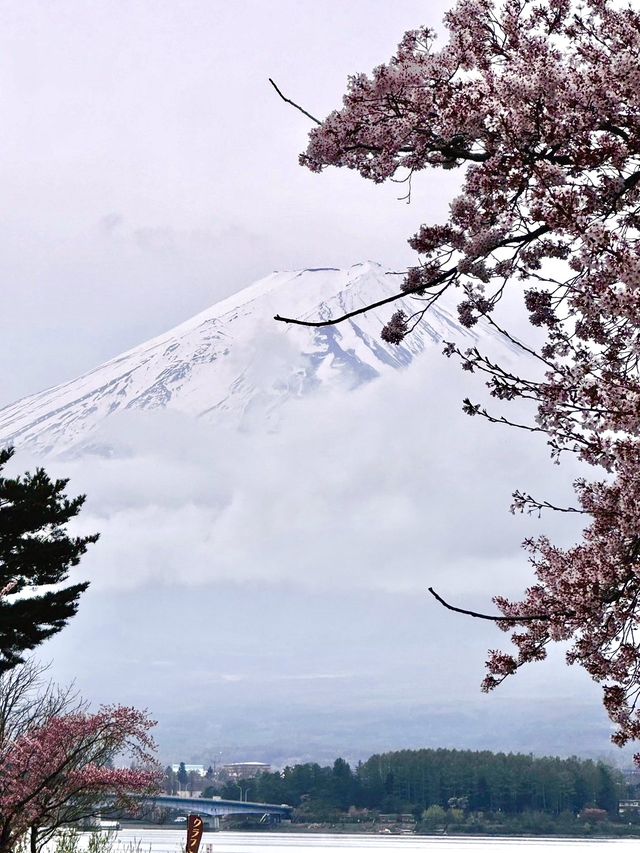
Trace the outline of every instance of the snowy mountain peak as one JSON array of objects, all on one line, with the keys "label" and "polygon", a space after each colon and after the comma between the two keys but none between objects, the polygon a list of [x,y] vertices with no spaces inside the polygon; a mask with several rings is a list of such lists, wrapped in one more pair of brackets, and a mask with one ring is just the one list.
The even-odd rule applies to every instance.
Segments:
[{"label": "snowy mountain peak", "polygon": [[[302,319],[330,319],[395,294],[401,279],[374,262],[368,261],[345,269],[317,268],[272,273],[235,294],[220,301],[168,331],[108,361],[76,379],[22,399],[0,410],[0,443],[32,446],[42,452],[57,452],[89,443],[98,426],[118,411],[166,408],[208,419],[222,418],[234,424],[273,424],[283,404],[326,387],[354,388],[390,370],[406,367],[429,346],[449,339],[465,340],[470,347],[478,341],[478,335],[460,327],[450,312],[439,305],[431,310],[428,317],[400,347],[382,342],[379,331],[390,315],[389,306],[371,310],[337,326],[314,329],[274,322],[275,313]],[[409,297],[394,304],[394,309],[415,310],[415,303]]]}]

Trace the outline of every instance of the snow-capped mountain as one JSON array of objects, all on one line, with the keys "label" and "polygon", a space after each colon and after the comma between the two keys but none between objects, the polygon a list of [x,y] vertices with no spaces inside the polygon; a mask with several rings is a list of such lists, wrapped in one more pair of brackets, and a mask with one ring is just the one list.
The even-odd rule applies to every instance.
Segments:
[{"label": "snow-capped mountain", "polygon": [[275,313],[306,319],[329,319],[397,293],[399,278],[371,261],[344,269],[325,268],[273,273],[166,332],[110,360],[78,378],[20,400],[0,410],[0,444],[30,445],[42,452],[57,452],[90,441],[98,426],[115,413],[134,409],[168,408],[202,418],[222,417],[241,426],[258,423],[273,424],[283,403],[322,388],[341,386],[351,389],[388,371],[405,367],[426,348],[443,340],[462,340],[473,346],[479,338],[475,332],[461,328],[450,311],[438,305],[400,347],[382,342],[379,331],[394,309],[403,308],[408,314],[415,310],[415,302],[408,298],[358,316],[335,327],[313,329],[274,322]]}]

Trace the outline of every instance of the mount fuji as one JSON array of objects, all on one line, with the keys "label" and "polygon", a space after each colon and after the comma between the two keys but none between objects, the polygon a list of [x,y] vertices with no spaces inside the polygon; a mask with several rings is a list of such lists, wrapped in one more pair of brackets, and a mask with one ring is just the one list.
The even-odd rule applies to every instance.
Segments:
[{"label": "mount fuji", "polygon": [[[447,307],[433,306],[427,317],[399,347],[382,342],[379,331],[390,315],[389,305],[368,311],[337,326],[317,329],[279,324],[272,319],[276,312],[303,319],[329,319],[397,293],[399,279],[374,262],[365,262],[346,269],[326,268],[275,272],[214,305],[172,329],[112,359],[77,378],[22,399],[0,410],[0,443],[30,447],[45,454],[90,447],[99,426],[115,414],[126,411],[165,408],[214,421],[219,417],[243,429],[258,425],[275,428],[282,406],[305,395],[339,387],[352,389],[389,371],[408,367],[426,348],[450,339],[472,346],[489,333],[461,328]],[[409,314],[415,309],[415,302],[407,297],[394,304]]]}]

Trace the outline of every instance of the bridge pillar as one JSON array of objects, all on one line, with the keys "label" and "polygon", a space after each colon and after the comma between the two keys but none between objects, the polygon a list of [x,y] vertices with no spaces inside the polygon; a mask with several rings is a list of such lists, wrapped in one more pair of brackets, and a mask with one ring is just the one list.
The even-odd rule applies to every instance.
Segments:
[{"label": "bridge pillar", "polygon": [[[218,831],[220,828],[220,816],[208,816],[204,818],[209,824],[211,830]],[[205,847],[206,853],[208,852]]]}]

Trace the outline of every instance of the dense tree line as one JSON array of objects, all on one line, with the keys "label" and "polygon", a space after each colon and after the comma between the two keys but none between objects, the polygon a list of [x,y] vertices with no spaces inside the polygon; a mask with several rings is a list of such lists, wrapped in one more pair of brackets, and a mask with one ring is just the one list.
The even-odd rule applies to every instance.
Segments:
[{"label": "dense tree line", "polygon": [[[351,807],[372,809],[382,812],[412,812],[417,815],[432,806],[460,809],[469,812],[499,812],[512,815],[533,811],[553,815],[569,812],[576,814],[588,806],[603,809],[612,817],[616,815],[618,799],[625,796],[626,790],[621,774],[604,763],[578,759],[538,758],[529,755],[437,749],[422,749],[374,755],[355,769],[339,757],[330,768],[311,763],[287,767],[282,771],[262,774],[254,779],[242,780],[243,797],[250,800],[279,803],[285,802],[318,817],[332,810],[346,811]],[[233,800],[241,797],[238,783],[228,782],[215,792]]]},{"label": "dense tree line", "polygon": [[382,803],[389,796],[416,804],[447,806],[452,799],[463,799],[470,811],[500,811],[513,814],[532,810],[555,814],[568,810],[575,813],[592,804],[615,815],[619,798],[625,791],[618,772],[603,763],[576,759],[538,758],[528,755],[464,751],[440,749],[434,750],[405,751],[372,757],[358,769],[358,776],[366,794]]}]

